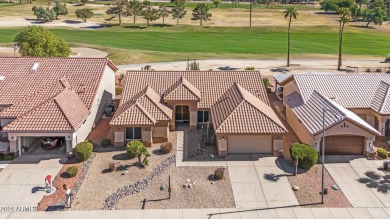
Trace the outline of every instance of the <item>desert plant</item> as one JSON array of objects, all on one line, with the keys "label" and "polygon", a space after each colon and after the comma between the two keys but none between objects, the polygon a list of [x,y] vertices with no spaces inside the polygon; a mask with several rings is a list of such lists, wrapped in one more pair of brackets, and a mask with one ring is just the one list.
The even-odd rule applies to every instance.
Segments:
[{"label": "desert plant", "polygon": [[78,168],[75,166],[71,166],[67,168],[66,171],[66,172],[69,176],[70,177],[72,178],[76,176],[78,172]]},{"label": "desert plant", "polygon": [[107,147],[111,145],[111,139],[107,138],[103,138],[101,141],[101,146],[103,147]]},{"label": "desert plant", "polygon": [[80,161],[84,161],[88,159],[91,155],[93,150],[93,145],[92,143],[88,141],[83,141],[85,142],[81,142],[78,144],[76,146],[73,150],[73,152],[75,155],[76,159]]},{"label": "desert plant", "polygon": [[383,159],[389,158],[388,157],[388,153],[385,149],[379,148],[377,151],[378,158],[379,157]]},{"label": "desert plant", "polygon": [[390,147],[390,141],[387,142],[389,149]]},{"label": "desert plant", "polygon": [[[142,142],[137,140],[132,140],[134,141],[129,142],[126,147],[127,155],[131,158],[138,157],[138,164],[142,166],[148,165],[148,161],[147,157],[151,156],[150,155],[148,151],[145,147]],[[142,162],[142,156],[145,156],[144,160]]]},{"label": "desert plant", "polygon": [[256,70],[255,69],[255,67],[251,66],[247,67],[246,66],[245,70],[250,71]]},{"label": "desert plant", "polygon": [[224,168],[218,168],[214,171],[214,175],[215,179],[220,180],[224,178],[224,176],[226,169]]},{"label": "desert plant", "polygon": [[164,153],[166,154],[171,152],[173,148],[173,146],[171,142],[163,142],[160,146],[160,150]]},{"label": "desert plant", "polygon": [[290,154],[293,160],[295,160],[295,158],[298,158],[298,167],[305,169],[309,169],[316,164],[316,163],[318,159],[318,154],[316,150],[311,146],[306,144],[294,143],[293,143],[290,148]]}]

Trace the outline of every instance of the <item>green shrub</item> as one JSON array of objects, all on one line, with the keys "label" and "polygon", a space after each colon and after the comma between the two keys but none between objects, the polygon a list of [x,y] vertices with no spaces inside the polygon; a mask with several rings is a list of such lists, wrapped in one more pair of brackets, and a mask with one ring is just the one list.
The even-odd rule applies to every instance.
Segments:
[{"label": "green shrub", "polygon": [[72,167],[68,167],[66,170],[66,173],[72,178],[76,176],[78,172],[78,168],[75,166],[70,166]]},{"label": "green shrub", "polygon": [[4,156],[6,156],[2,153],[0,153],[0,161],[3,160],[4,160]]},{"label": "green shrub", "polygon": [[318,159],[318,154],[316,150],[311,146],[306,144],[295,143],[294,142],[290,148],[290,155],[294,161],[297,156],[298,158],[298,167],[305,169],[309,169],[316,164],[316,163]]},{"label": "green shrub", "polygon": [[77,160],[81,161],[85,161],[86,160],[91,156],[93,149],[93,144],[89,141],[85,141],[76,145],[76,146],[73,150],[73,152]]},{"label": "green shrub", "polygon": [[387,142],[389,149],[390,147],[390,141]]},{"label": "green shrub", "polygon": [[224,178],[225,173],[226,169],[224,168],[218,168],[214,171],[214,175],[215,179],[220,180]]},{"label": "green shrub", "polygon": [[256,70],[255,69],[255,67],[251,66],[247,67],[246,66],[245,70],[250,71]]},{"label": "green shrub", "polygon": [[13,153],[9,153],[5,155],[4,156],[3,160],[8,161],[15,159],[14,158],[14,154]]},{"label": "green shrub", "polygon": [[101,140],[101,146],[103,147],[107,147],[111,145],[111,139],[107,138],[105,138]]},{"label": "green shrub", "polygon": [[163,142],[160,146],[161,151],[164,153],[166,153],[166,154],[171,152],[173,148],[173,146],[171,142]]},{"label": "green shrub", "polygon": [[379,148],[378,150],[377,148],[377,153],[378,157],[382,158],[383,159],[389,158],[388,157],[388,153],[385,149]]},{"label": "green shrub", "polygon": [[137,140],[132,140],[134,141],[129,142],[126,147],[127,154],[130,158],[134,158],[134,157],[138,156],[139,152],[139,149],[145,146],[143,144],[142,142]]}]

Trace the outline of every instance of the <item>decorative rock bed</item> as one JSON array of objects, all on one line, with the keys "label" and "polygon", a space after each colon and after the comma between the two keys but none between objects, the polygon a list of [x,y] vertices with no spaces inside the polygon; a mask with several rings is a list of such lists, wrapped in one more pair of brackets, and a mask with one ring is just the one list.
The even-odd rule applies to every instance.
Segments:
[{"label": "decorative rock bed", "polygon": [[[72,193],[73,197],[76,195],[79,190],[84,179],[87,174],[90,167],[96,155],[96,153],[92,153],[91,157],[86,161],[84,162],[81,175],[80,176],[72,190]],[[67,210],[69,209],[65,208],[66,204],[66,199],[64,198],[60,200],[60,201],[53,205],[49,206],[46,210],[47,211],[52,211]],[[61,189],[63,188],[58,188]]]},{"label": "decorative rock bed", "polygon": [[[206,134],[202,134],[201,138],[199,140],[199,144],[197,148],[194,151],[188,152],[188,158],[193,158],[203,154],[206,150],[207,147],[212,145],[211,142],[213,142],[214,136],[214,130],[210,128],[208,131],[209,131],[209,142],[206,142]],[[203,133],[203,130],[202,131]]]},{"label": "decorative rock bed", "polygon": [[164,172],[171,164],[175,163],[176,159],[175,155],[172,156],[165,159],[155,168],[153,170],[148,176],[143,179],[138,181],[133,184],[120,188],[114,193],[108,197],[105,201],[103,209],[106,210],[115,210],[115,206],[118,201],[122,198],[142,191],[146,189],[151,181]]}]

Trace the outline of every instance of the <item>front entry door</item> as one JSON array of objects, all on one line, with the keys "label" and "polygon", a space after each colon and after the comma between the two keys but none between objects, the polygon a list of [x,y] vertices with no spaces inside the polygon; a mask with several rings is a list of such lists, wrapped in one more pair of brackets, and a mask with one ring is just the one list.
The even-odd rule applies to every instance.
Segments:
[{"label": "front entry door", "polygon": [[189,107],[186,105],[178,105],[177,107],[176,105],[175,112],[175,121],[182,122],[188,122],[189,120]]}]

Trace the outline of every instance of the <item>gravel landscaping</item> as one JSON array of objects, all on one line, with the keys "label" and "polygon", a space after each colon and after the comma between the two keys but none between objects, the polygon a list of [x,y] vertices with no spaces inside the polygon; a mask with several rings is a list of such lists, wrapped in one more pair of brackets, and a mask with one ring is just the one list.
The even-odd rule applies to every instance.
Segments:
[{"label": "gravel landscaping", "polygon": [[[213,143],[211,143],[213,144],[206,147],[201,148],[205,150],[199,151],[201,150],[200,146],[201,146],[200,142],[202,137],[202,129],[200,128],[196,130],[189,130],[188,124],[177,124],[176,126],[176,130],[179,131],[183,131],[184,133],[185,138],[184,140],[185,142],[184,159],[188,161],[202,161],[220,159],[225,159],[223,158],[218,156],[217,146]],[[190,157],[189,154],[193,154],[196,153],[197,155],[193,157]],[[213,159],[210,155],[211,153],[214,157]],[[204,129],[203,132],[207,132]]]},{"label": "gravel landscaping", "polygon": [[[232,190],[229,178],[228,171],[225,172],[225,179],[214,181],[209,177],[217,167],[176,167],[173,165],[168,168],[167,172],[154,179],[147,189],[139,193],[131,195],[119,200],[116,206],[116,209],[143,209],[151,209],[204,208],[235,208],[235,205]],[[171,189],[172,187],[171,199],[168,199],[168,176],[171,175]],[[184,184],[191,184],[191,188],[183,187]],[[166,187],[161,191],[161,186]],[[145,204],[143,203],[146,198]]]},{"label": "gravel landscaping", "polygon": [[[96,156],[81,186],[79,191],[75,197],[73,203],[72,210],[94,210],[103,209],[106,198],[107,198],[114,193],[120,188],[130,185],[144,178],[150,174],[156,166],[160,164],[163,160],[173,155],[173,153],[167,154],[159,154],[160,144],[155,144],[151,147],[147,148],[151,155],[149,158],[149,166],[142,168],[137,165],[137,158],[129,159],[124,148],[104,148],[104,151],[96,153]],[[172,143],[176,145],[176,132],[170,132],[170,138]],[[116,163],[117,171],[110,171],[109,166],[112,162]],[[128,174],[122,174],[126,169]]]},{"label": "gravel landscaping", "polygon": [[285,159],[279,159],[283,169],[286,173],[292,173],[287,178],[291,186],[298,186],[300,191],[294,191],[296,197],[299,203],[303,207],[328,207],[345,208],[352,207],[348,200],[341,190],[336,190],[332,189],[332,185],[337,185],[336,183],[325,168],[325,188],[328,188],[328,193],[324,197],[324,204],[320,204],[321,200],[321,183],[322,165],[318,164],[314,165],[310,170],[306,171],[300,169],[296,177],[292,175],[294,168],[293,163]]}]

